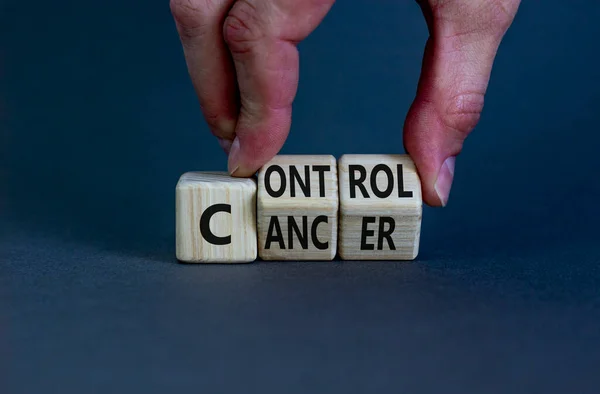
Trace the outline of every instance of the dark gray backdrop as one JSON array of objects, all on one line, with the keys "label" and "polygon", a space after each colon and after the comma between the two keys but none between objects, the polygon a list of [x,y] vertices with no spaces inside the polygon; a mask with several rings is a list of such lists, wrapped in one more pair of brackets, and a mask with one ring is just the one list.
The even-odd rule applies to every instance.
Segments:
[{"label": "dark gray backdrop", "polygon": [[[4,1],[0,2],[0,372],[0,391],[12,393],[137,391],[149,393],[177,389],[189,392],[378,392],[404,389],[410,392],[595,392],[600,382],[599,244],[598,115],[600,92],[597,40],[600,35],[600,3],[589,1],[525,0],[497,58],[481,123],[459,157],[454,187],[448,208],[424,210],[420,257],[415,263],[334,262],[320,263],[261,263],[239,266],[185,266],[174,259],[174,188],[179,175],[190,170],[225,170],[226,158],[203,124],[166,1]],[[412,1],[339,1],[321,27],[301,45],[301,78],[291,134],[282,152],[292,154],[403,153],[401,127],[415,90],[427,30],[417,7]]]}]

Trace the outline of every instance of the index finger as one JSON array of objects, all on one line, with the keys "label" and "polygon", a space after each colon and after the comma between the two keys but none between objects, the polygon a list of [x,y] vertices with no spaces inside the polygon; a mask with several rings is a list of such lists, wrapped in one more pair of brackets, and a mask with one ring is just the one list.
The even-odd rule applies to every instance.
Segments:
[{"label": "index finger", "polygon": [[222,25],[229,9],[234,0],[171,0],[170,5],[182,44],[189,73],[201,106],[202,111],[212,133],[217,136],[223,149],[228,152],[235,136],[235,127],[239,109],[238,97],[233,61],[224,41]]}]

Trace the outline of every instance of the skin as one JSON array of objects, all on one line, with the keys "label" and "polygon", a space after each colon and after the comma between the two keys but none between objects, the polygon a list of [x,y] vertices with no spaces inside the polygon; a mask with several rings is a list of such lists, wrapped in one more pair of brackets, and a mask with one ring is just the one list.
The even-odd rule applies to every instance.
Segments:
[{"label": "skin", "polygon": [[[206,122],[228,156],[228,168],[232,176],[243,177],[250,176],[279,152],[287,137],[291,126],[292,105],[298,86],[299,55],[296,46],[316,28],[330,10],[335,0],[171,0],[170,6],[182,44],[188,69]],[[415,162],[421,178],[424,202],[431,206],[443,206],[447,204],[454,175],[455,157],[460,154],[465,139],[478,123],[482,110],[493,63],[499,46],[516,15],[521,0],[422,0],[417,2],[421,8],[430,33],[424,52],[422,70],[415,98],[404,124],[404,147]]]}]

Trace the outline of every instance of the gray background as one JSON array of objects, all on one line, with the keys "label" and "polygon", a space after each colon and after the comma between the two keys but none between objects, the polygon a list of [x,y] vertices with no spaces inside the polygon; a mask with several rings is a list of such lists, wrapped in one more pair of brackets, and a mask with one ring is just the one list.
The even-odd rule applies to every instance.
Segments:
[{"label": "gray background", "polygon": [[[203,124],[166,1],[32,1],[0,0],[0,391],[9,393],[72,392],[254,392],[378,392],[402,389],[411,392],[596,392],[600,381],[600,272],[598,163],[600,90],[597,43],[600,33],[598,1],[525,1],[498,54],[482,121],[457,161],[457,175],[448,208],[424,210],[421,251],[416,263],[379,262],[265,263],[231,266],[189,266],[176,263],[174,255],[174,187],[181,173],[191,170],[225,170],[226,158]],[[301,44],[301,78],[291,134],[282,154],[401,153],[403,119],[414,95],[427,28],[413,1],[339,1],[320,28]]]}]

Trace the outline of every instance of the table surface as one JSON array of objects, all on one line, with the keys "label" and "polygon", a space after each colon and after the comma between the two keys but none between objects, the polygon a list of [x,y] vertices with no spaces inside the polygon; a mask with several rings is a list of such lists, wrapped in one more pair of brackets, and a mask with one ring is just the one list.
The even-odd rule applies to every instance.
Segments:
[{"label": "table surface", "polygon": [[[460,155],[450,204],[445,209],[424,209],[420,254],[415,262],[260,262],[238,265],[183,265],[174,260],[174,189],[179,175],[192,170],[224,171],[227,161],[202,121],[166,1],[52,2],[6,0],[0,3],[1,85],[0,186],[0,393],[184,392],[347,393],[391,391],[426,392],[597,393],[600,382],[600,254],[597,110],[600,106],[599,60],[593,39],[600,36],[600,2],[525,2],[498,55],[482,120]],[[413,98],[427,31],[416,4],[399,1],[365,7],[363,2],[338,2],[321,27],[301,45],[301,84],[295,104],[292,130],[283,154],[402,153],[401,121]]]},{"label": "table surface", "polygon": [[60,392],[162,392],[173,390],[212,392],[369,392],[399,388],[412,392],[433,392],[442,389],[448,392],[595,392],[600,382],[600,316],[598,291],[600,254],[596,243],[574,241],[517,254],[481,250],[471,253],[448,253],[449,246],[428,247],[420,261],[410,263],[382,262],[259,262],[246,265],[218,266],[181,265],[172,258],[172,247],[141,254],[113,251],[63,240],[17,233],[3,239],[2,289],[3,357],[7,363],[9,392],[44,392],[49,387],[60,388]]}]

